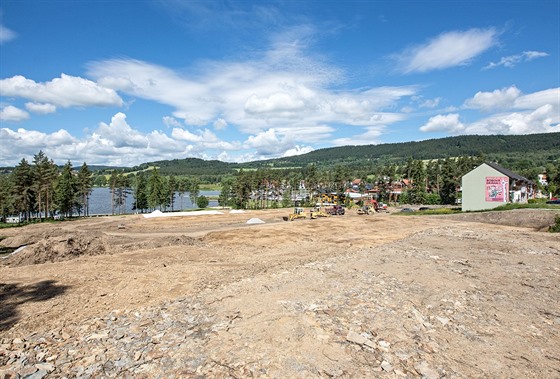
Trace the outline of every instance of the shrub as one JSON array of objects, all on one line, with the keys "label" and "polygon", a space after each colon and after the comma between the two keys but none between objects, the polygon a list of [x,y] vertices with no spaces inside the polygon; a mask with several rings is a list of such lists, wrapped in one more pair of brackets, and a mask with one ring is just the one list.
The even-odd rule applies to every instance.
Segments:
[{"label": "shrub", "polygon": [[430,205],[434,205],[441,204],[441,198],[439,194],[431,193],[430,194],[426,194],[425,199],[425,204]]},{"label": "shrub", "polygon": [[551,225],[549,228],[549,232],[560,233],[560,215],[557,215],[555,218],[555,224]]},{"label": "shrub", "polygon": [[198,197],[196,201],[198,208],[205,208],[208,206],[209,202],[208,198],[206,196],[202,195]]}]

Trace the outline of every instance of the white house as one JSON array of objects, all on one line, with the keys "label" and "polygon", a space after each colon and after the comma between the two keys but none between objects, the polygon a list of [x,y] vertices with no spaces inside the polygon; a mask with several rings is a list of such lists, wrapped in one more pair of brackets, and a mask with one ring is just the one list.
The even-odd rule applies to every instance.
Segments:
[{"label": "white house", "polygon": [[528,179],[500,166],[497,163],[485,162],[462,177],[462,211],[472,211],[490,209],[495,208],[508,202],[527,203],[529,199],[534,197],[533,187],[534,183]]}]

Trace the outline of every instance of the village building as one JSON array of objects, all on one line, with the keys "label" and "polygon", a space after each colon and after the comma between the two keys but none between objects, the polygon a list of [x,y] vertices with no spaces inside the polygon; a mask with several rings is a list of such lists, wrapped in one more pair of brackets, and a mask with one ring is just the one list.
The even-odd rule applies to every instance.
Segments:
[{"label": "village building", "polygon": [[509,202],[514,203],[527,203],[529,199],[534,198],[534,183],[530,180],[522,176],[502,167],[495,163],[487,162],[482,164],[466,174],[462,178],[462,211],[472,211],[492,209]]}]

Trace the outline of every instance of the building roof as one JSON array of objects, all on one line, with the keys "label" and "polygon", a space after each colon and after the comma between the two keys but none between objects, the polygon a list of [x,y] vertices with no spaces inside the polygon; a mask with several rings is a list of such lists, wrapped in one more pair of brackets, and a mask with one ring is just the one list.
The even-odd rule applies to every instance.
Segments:
[{"label": "building roof", "polygon": [[520,175],[501,166],[496,163],[492,162],[485,162],[487,165],[491,167],[512,179],[525,182],[529,184],[533,184],[534,183],[530,180]]}]

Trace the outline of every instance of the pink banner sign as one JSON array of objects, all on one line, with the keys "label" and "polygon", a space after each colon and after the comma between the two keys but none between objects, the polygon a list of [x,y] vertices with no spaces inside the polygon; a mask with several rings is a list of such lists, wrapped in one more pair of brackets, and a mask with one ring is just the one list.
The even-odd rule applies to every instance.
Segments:
[{"label": "pink banner sign", "polygon": [[486,202],[507,202],[508,196],[509,185],[509,181],[508,177],[486,177]]}]

